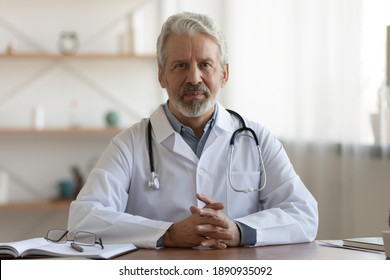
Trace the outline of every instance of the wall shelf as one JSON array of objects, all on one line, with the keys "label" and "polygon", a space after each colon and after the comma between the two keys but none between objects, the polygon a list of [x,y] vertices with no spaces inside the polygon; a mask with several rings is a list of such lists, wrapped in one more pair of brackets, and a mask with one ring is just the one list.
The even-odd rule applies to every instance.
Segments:
[{"label": "wall shelf", "polygon": [[26,128],[0,128],[0,137],[15,136],[95,136],[112,137],[114,136],[123,130],[123,128],[63,128],[54,128],[39,130],[32,129]]},{"label": "wall shelf", "polygon": [[72,202],[72,200],[64,199],[61,199],[49,201],[25,202],[13,202],[5,204],[1,204],[0,207],[0,211],[11,210],[23,211],[40,210],[50,211],[51,210],[68,210],[71,202]]},{"label": "wall shelf", "polygon": [[13,59],[23,59],[56,60],[98,60],[102,59],[123,60],[155,60],[156,56],[151,54],[149,55],[124,54],[108,53],[79,53],[71,55],[65,55],[57,53],[13,53],[11,54],[0,54],[0,60]]}]

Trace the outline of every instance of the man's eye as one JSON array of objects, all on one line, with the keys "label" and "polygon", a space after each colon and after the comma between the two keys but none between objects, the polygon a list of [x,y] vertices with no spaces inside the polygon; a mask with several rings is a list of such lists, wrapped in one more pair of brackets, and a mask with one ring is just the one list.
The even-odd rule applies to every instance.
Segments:
[{"label": "man's eye", "polygon": [[175,70],[176,69],[180,69],[185,68],[185,63],[178,63],[174,65]]},{"label": "man's eye", "polygon": [[212,64],[208,63],[209,62],[205,62],[200,65],[202,67],[200,68],[207,69],[211,69],[212,68]]}]

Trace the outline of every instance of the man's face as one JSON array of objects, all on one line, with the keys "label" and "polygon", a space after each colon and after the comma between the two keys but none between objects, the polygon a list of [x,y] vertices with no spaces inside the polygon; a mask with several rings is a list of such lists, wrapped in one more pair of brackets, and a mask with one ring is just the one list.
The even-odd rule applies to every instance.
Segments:
[{"label": "man's face", "polygon": [[220,54],[218,46],[212,38],[203,34],[196,34],[194,35],[173,35],[169,37],[166,43],[166,62],[163,70],[159,69],[159,79],[161,86],[167,90],[170,102],[170,109],[179,119],[195,117],[208,116],[213,112],[216,96],[221,87],[223,87],[228,78],[228,65],[222,68],[220,60]]}]

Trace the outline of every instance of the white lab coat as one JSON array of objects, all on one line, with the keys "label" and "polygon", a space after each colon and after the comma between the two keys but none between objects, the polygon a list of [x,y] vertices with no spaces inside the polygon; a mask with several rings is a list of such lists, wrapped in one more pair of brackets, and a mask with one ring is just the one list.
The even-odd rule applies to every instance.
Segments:
[{"label": "white lab coat", "polygon": [[[68,227],[71,233],[81,230],[91,231],[102,237],[104,242],[133,242],[136,246],[146,248],[156,248],[156,243],[173,222],[186,218],[190,214],[189,209],[191,205],[204,206],[196,198],[196,193],[201,193],[225,205],[224,211],[232,218],[256,230],[256,246],[304,242],[313,241],[317,233],[318,223],[317,203],[295,172],[280,142],[271,135],[268,130],[256,123],[246,121],[258,136],[262,149],[268,184],[262,192],[240,193],[233,191],[228,182],[228,152],[231,135],[240,125],[239,120],[228,112],[218,103],[218,116],[199,159],[178,133],[173,130],[161,105],[150,117],[153,129],[153,152],[156,172],[160,182],[160,190],[149,190],[150,169],[147,146],[147,118],[114,137],[88,178],[87,182],[70,208]],[[257,189],[264,177],[254,146],[249,137],[237,137],[232,170],[234,186],[242,188],[252,187]]]}]

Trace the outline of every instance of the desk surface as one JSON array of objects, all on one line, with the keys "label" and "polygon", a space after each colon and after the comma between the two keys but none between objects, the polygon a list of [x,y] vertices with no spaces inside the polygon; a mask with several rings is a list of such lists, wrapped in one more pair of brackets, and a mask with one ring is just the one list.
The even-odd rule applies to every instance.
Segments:
[{"label": "desk surface", "polygon": [[382,260],[386,259],[385,254],[381,252],[367,252],[349,249],[325,247],[316,242],[310,243],[272,246],[250,248],[237,247],[235,248],[229,248],[225,250],[211,249],[192,249],[166,248],[157,250],[147,249],[139,249],[133,252],[119,256],[115,259],[152,260],[240,260],[253,260],[257,259],[268,260]]}]

